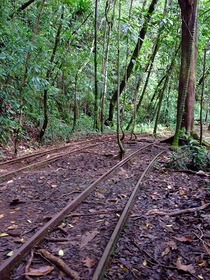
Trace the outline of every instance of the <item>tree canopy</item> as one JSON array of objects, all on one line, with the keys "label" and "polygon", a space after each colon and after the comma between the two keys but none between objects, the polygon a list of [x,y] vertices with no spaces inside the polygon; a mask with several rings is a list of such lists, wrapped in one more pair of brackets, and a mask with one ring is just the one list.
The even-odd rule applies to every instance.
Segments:
[{"label": "tree canopy", "polygon": [[[116,100],[118,89],[120,94],[119,109],[122,129],[141,130],[144,124],[154,127],[154,134],[158,133],[158,125],[175,127],[176,121],[179,77],[182,52],[180,51],[182,18],[178,1],[172,0],[137,0],[121,1],[121,14],[119,18],[119,1],[115,0],[97,1],[88,0],[36,1],[32,0],[26,1],[21,0],[9,1],[1,0],[0,35],[0,140],[1,144],[7,144],[12,137],[17,141],[22,138],[31,138],[33,133],[40,140],[68,139],[71,133],[78,130],[87,131],[110,129],[110,125],[116,125]],[[210,4],[208,0],[201,0],[198,4],[198,30],[195,45],[197,53],[197,61],[195,119],[199,119],[201,103],[203,109],[202,117],[203,121],[209,122],[210,97],[209,92],[209,72],[210,64],[209,60],[210,16]],[[205,70],[203,71],[204,59],[206,53]],[[120,88],[117,86],[120,78]],[[204,92],[202,96],[202,84]]]}]

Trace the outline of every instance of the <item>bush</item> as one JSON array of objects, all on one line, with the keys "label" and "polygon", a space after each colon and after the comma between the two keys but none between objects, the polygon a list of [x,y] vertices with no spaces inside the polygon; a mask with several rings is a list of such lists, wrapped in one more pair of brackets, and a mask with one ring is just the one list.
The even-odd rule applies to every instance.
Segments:
[{"label": "bush", "polygon": [[194,170],[207,170],[210,166],[210,152],[203,146],[199,146],[197,141],[195,140],[190,140],[187,144],[179,148],[176,152],[172,152],[170,156],[170,161],[167,165],[170,167],[175,168],[187,169]]}]

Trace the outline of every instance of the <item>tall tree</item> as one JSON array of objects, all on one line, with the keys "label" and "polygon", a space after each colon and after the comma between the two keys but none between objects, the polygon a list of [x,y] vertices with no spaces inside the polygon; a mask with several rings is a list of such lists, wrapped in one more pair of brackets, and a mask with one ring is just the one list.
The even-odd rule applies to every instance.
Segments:
[{"label": "tall tree", "polygon": [[184,128],[188,134],[192,133],[193,129],[194,121],[194,115],[195,93],[196,72],[197,54],[197,13],[197,0],[179,0],[179,4],[181,9],[182,27],[182,37],[181,48],[182,52],[181,57],[181,62],[179,82],[179,87],[177,107],[177,114],[176,129],[174,138],[173,143],[173,147],[176,149],[178,146],[179,137],[181,128]]},{"label": "tall tree", "polygon": [[[50,65],[46,73],[46,80],[49,82],[51,74],[53,67],[53,65],[55,58],[56,53],[60,40],[61,33],[63,24],[64,12],[64,6],[62,5],[60,20],[57,31],[56,35],[52,52],[50,59]],[[48,90],[47,86],[45,86],[43,100],[43,107],[44,119],[42,127],[40,131],[39,138],[40,141],[42,141],[44,135],[47,128],[49,119],[48,114]]]},{"label": "tall tree", "polygon": [[94,129],[98,130],[99,128],[99,118],[98,114],[99,110],[99,102],[98,81],[98,0],[95,0],[95,30],[94,47],[94,70],[95,94],[94,111]]},{"label": "tall tree", "polygon": [[104,112],[105,98],[107,94],[108,76],[108,75],[109,56],[111,37],[111,35],[114,23],[115,15],[116,0],[113,1],[113,3],[112,14],[110,18],[109,17],[108,15],[111,9],[111,4],[109,0],[106,1],[105,12],[106,24],[108,25],[107,29],[107,33],[105,27],[104,46],[104,55],[102,68],[103,80],[103,88],[101,94],[101,112],[100,116],[101,126],[101,131],[103,134],[104,128]]},{"label": "tall tree", "polygon": [[[130,77],[135,63],[137,59],[144,40],[148,27],[149,22],[151,18],[153,12],[155,8],[155,6],[158,1],[159,0],[152,0],[152,1],[149,8],[143,25],[139,32],[139,34],[137,42],[134,50],[131,57],[128,65],[125,72],[123,79],[120,84],[120,90],[119,94],[121,95],[126,85],[126,83]],[[114,110],[117,100],[118,90],[119,89],[115,90],[112,96],[110,103],[109,112],[109,116],[107,120],[106,119],[106,124],[109,125],[113,120]]]},{"label": "tall tree", "polygon": [[125,152],[125,151],[120,138],[120,126],[121,128],[120,119],[120,65],[120,40],[121,36],[120,31],[121,27],[120,24],[121,16],[122,0],[119,0],[119,13],[118,30],[118,42],[117,49],[118,53],[117,58],[117,66],[118,70],[117,79],[118,83],[117,96],[117,140],[120,151],[120,159],[122,159]]}]

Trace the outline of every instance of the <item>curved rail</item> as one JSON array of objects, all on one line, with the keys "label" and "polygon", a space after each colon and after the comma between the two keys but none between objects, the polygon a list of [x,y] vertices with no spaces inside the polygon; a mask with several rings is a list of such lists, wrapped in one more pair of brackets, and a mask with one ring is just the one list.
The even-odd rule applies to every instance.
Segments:
[{"label": "curved rail", "polygon": [[108,243],[99,262],[93,275],[92,280],[97,280],[102,279],[104,273],[110,256],[112,252],[122,230],[128,218],[129,211],[130,211],[133,206],[134,203],[138,193],[139,187],[143,180],[145,176],[151,167],[153,163],[157,160],[157,158],[165,152],[166,151],[162,151],[152,160],[143,173],[137,183],[125,207],[112,234]]},{"label": "curved rail", "polygon": [[25,244],[15,251],[14,252],[13,256],[7,259],[4,263],[0,265],[0,279],[9,279],[10,274],[13,269],[35,245],[39,242],[51,231],[68,215],[70,211],[74,210],[99,184],[106,179],[115,171],[122,166],[141,151],[146,149],[155,143],[151,143],[134,152],[128,156],[109,170],[90,185],[79,195],[72,201],[67,204],[65,208],[64,208],[57,214],[39,230],[38,230],[36,234],[27,240]]},{"label": "curved rail", "polygon": [[[55,155],[51,154],[54,152],[59,152],[67,149],[72,148],[72,144],[69,144],[58,148],[51,149],[44,151],[42,151],[35,153],[23,156],[18,158],[3,162],[0,163],[0,166],[5,166],[20,162],[24,160],[39,156],[40,157],[45,156],[48,158],[38,162],[30,164],[26,163],[23,167],[12,170],[0,175],[0,180],[1,184],[5,180],[11,178],[11,176],[15,175],[25,170],[28,170],[45,164],[59,159],[63,157],[64,153]],[[108,137],[110,139],[110,135],[103,137],[102,139],[98,137],[96,138],[84,141],[77,142],[75,146],[78,147],[79,145],[79,148],[74,148],[70,150],[71,151],[65,153],[65,155],[70,155],[70,154],[82,151],[83,150],[94,147],[98,145]],[[95,143],[91,145],[87,145],[81,148],[81,144],[85,144],[89,142],[93,142],[94,140],[94,142],[99,141],[98,143]],[[53,155],[54,156],[48,157],[51,155]]]},{"label": "curved rail", "polygon": [[[40,156],[44,156],[50,153],[59,151],[67,149],[73,145],[75,145],[74,143],[70,143],[68,144],[63,146],[50,149],[48,149],[44,151],[40,151],[28,154],[26,154],[22,156],[18,157],[14,159],[9,160],[0,162],[0,167],[6,165],[13,163],[16,163],[23,160],[28,159],[32,157]],[[76,145],[85,144],[85,143],[94,141],[99,140],[105,140],[100,138],[102,137],[98,137],[96,138],[90,139],[76,142]],[[110,137],[110,135],[106,135],[105,137]]]},{"label": "curved rail", "polygon": [[[28,165],[23,167],[6,173],[2,175],[0,175],[0,181],[7,179],[12,175],[17,175],[15,174],[22,172],[20,171],[28,170],[35,167],[40,166],[49,162],[51,162],[59,159],[63,157],[64,156],[63,154],[59,154],[59,155],[54,156],[48,159],[35,163]],[[77,149],[72,150],[69,152],[64,154],[67,155],[74,153],[90,148],[94,147],[98,145],[99,145],[99,143],[95,143],[97,144],[94,144]]]}]

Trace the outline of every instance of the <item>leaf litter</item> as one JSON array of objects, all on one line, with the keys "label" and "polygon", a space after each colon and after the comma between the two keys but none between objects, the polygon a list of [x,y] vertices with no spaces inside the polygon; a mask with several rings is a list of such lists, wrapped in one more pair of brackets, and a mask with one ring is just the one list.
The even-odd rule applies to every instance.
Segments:
[{"label": "leaf litter", "polygon": [[[105,274],[104,279],[136,279],[143,280],[147,279],[158,280],[188,280],[199,279],[209,280],[210,270],[210,207],[206,204],[210,203],[210,181],[209,176],[200,176],[199,172],[193,174],[182,172],[178,173],[166,168],[159,162],[151,171],[140,189],[138,200],[130,214],[130,219],[116,246],[116,250],[110,261],[107,273]],[[8,187],[6,199],[8,204],[2,203],[1,208],[1,226],[2,232],[0,236],[2,241],[1,246],[7,254],[13,251],[12,239],[21,241],[21,236],[15,227],[8,230],[13,220],[18,221],[18,227],[24,227],[26,232],[30,232],[32,225],[36,230],[37,220],[40,224],[40,219],[38,215],[49,216],[63,206],[70,197],[66,198],[66,193],[73,194],[78,185],[83,187],[88,181],[81,180],[87,172],[92,179],[95,175],[95,166],[99,165],[94,158],[94,148],[93,155],[88,152],[88,157],[92,156],[91,167],[85,162],[85,155],[74,159],[74,165],[64,162],[56,165],[53,171],[47,175],[31,179],[29,172],[26,182],[21,178],[8,182],[14,185],[10,192]],[[75,244],[73,240],[76,250],[80,247],[82,250],[89,249],[89,256],[85,255],[77,270],[81,275],[85,266],[89,271],[90,279],[98,260],[92,252],[92,244],[102,236],[98,227],[89,219],[89,231],[84,231],[85,225],[81,229],[80,242]],[[100,199],[106,198],[106,202],[112,199],[101,186],[95,195],[96,203],[100,203]],[[107,234],[105,230],[109,230],[111,223],[108,219],[109,215],[105,215],[108,218],[98,219],[100,226],[103,230],[105,239]],[[20,203],[18,208],[14,205],[8,206],[13,196],[14,186],[16,187],[15,191],[20,194]],[[104,167],[100,166],[100,174],[113,164],[113,159],[105,156],[103,160]],[[126,194],[119,190],[116,194],[116,205],[126,198]],[[45,266],[39,266],[28,273],[45,273]],[[75,166],[71,174],[71,182],[68,174],[64,173],[66,166]],[[86,206],[86,213],[95,214],[98,210],[89,207],[87,202]],[[124,178],[128,178],[125,168],[121,168],[118,175]],[[77,217],[75,217],[75,223],[71,222],[71,227],[67,224],[65,228],[66,232],[75,227]],[[34,197],[42,202],[41,206],[30,202]],[[60,255],[58,248],[64,251],[62,246],[54,247],[54,254]],[[74,255],[74,251],[65,250],[65,259],[70,254]],[[24,221],[21,216],[26,210],[28,214]],[[113,184],[119,180],[117,176],[110,180]],[[52,273],[48,268],[50,279],[55,280]],[[115,208],[107,209],[107,213],[112,213]],[[46,201],[41,199],[43,194],[47,197]],[[166,155],[161,159],[167,161]],[[198,210],[186,211],[193,208]],[[26,197],[29,190],[30,196]],[[24,193],[22,186],[25,185]],[[62,173],[60,178],[58,172]],[[201,208],[206,205],[206,208]]]}]

